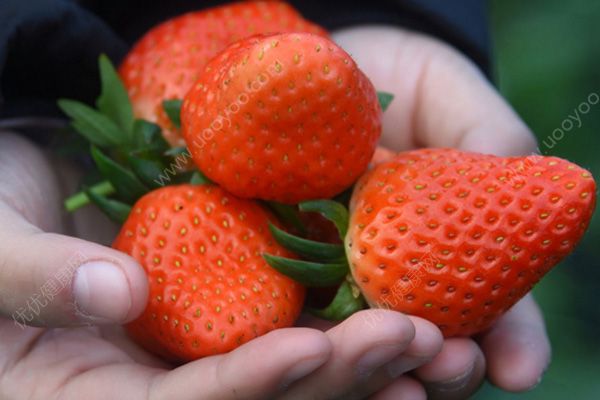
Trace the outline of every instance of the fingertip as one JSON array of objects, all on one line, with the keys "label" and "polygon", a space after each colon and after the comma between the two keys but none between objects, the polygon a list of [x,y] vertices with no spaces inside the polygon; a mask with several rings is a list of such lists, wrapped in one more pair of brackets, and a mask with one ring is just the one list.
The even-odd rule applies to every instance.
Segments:
[{"label": "fingertip", "polygon": [[413,355],[425,356],[433,358],[435,355],[439,354],[442,349],[444,343],[444,339],[442,333],[434,324],[429,321],[419,317],[409,316],[409,317],[415,328],[415,334],[414,339],[410,345],[408,351]]},{"label": "fingertip", "polygon": [[428,394],[428,398],[450,400],[467,398],[479,388],[485,376],[485,357],[475,342],[468,338],[451,338],[445,340],[442,350],[431,363],[416,370],[415,374],[422,380]]},{"label": "fingertip", "polygon": [[488,377],[491,383],[506,391],[513,392],[521,392],[530,390],[538,385],[550,360],[550,345],[545,335],[540,335],[538,328],[520,325],[513,326],[509,333],[504,329],[500,329],[490,332],[482,343],[483,348],[488,360]]},{"label": "fingertip", "polygon": [[425,389],[419,382],[414,379],[407,376],[401,376],[379,392],[371,397],[370,400],[427,400],[427,395]]},{"label": "fingertip", "polygon": [[520,392],[530,390],[538,384],[551,359],[551,348],[542,315],[532,296],[528,295],[520,301],[507,313],[487,332],[480,337],[480,344],[488,362],[488,377],[493,384],[507,391],[514,392]]},{"label": "fingertip", "polygon": [[86,251],[80,253],[80,262],[73,275],[72,284],[72,295],[75,308],[75,316],[82,322],[97,324],[122,324],[130,321],[138,317],[146,307],[148,295],[148,279],[142,267],[132,258],[122,253],[98,245],[86,243]]},{"label": "fingertip", "polygon": [[455,379],[458,376],[462,375],[473,367],[476,357],[481,352],[476,343],[467,338],[449,338],[444,341],[440,352],[430,363],[420,368],[416,371],[418,375],[423,381],[432,382],[443,382]]},{"label": "fingertip", "polygon": [[401,342],[407,345],[415,338],[416,330],[410,318],[404,314],[395,311],[382,309],[370,309],[360,311],[354,314],[340,325],[332,329],[342,328],[355,334],[366,329],[372,332],[376,332],[378,337],[381,341],[385,341],[389,340],[395,343]]},{"label": "fingertip", "polygon": [[129,310],[124,318],[125,322],[129,322],[137,318],[143,312],[147,305],[149,293],[149,286],[148,277],[145,271],[138,262],[131,257],[125,255],[124,262],[119,263],[119,264],[127,280],[129,287],[131,303]]}]

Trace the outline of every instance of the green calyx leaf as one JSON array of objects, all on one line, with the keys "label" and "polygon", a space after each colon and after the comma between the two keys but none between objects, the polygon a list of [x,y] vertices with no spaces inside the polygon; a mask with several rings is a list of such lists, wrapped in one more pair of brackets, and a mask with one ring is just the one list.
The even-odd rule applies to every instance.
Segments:
[{"label": "green calyx leaf", "polygon": [[91,143],[100,147],[106,147],[117,146],[124,143],[127,138],[121,129],[107,116],[82,103],[72,100],[64,99],[60,99],[57,104],[65,114],[71,118],[71,124],[73,128],[91,142]]},{"label": "green calyx leaf", "polygon": [[307,212],[316,212],[321,214],[325,218],[332,222],[336,227],[342,241],[344,241],[348,229],[349,219],[348,209],[341,204],[332,200],[313,200],[300,203],[299,206],[300,211]]},{"label": "green calyx leaf", "polygon": [[386,111],[393,100],[394,99],[394,95],[390,93],[386,92],[377,92],[378,101],[379,101],[382,111]]},{"label": "green calyx leaf", "polygon": [[329,320],[338,321],[343,320],[356,312],[366,308],[366,303],[358,288],[356,288],[351,280],[345,280],[340,286],[332,302],[326,307],[322,309],[315,309],[309,308],[308,311],[312,314],[318,317]]},{"label": "green calyx leaf", "polygon": [[129,155],[127,160],[129,165],[137,178],[148,187],[154,189],[162,186],[156,182],[160,182],[159,178],[164,170],[164,165],[158,160]]},{"label": "green calyx leaf", "polygon": [[267,254],[263,254],[263,257],[269,265],[281,273],[295,280],[308,287],[323,287],[334,286],[343,280],[349,269],[346,262],[334,263],[321,263],[297,260]]},{"label": "green calyx leaf", "polygon": [[95,193],[94,191],[88,189],[84,191],[92,203],[99,207],[101,211],[105,213],[110,219],[120,224],[123,224],[129,215],[131,211],[131,207],[124,203],[113,199],[109,199],[103,195]]},{"label": "green calyx leaf", "polygon": [[158,125],[142,119],[136,119],[133,125],[133,141],[135,149],[149,149],[156,152],[161,155],[169,149],[169,145],[162,135],[162,130]]},{"label": "green calyx leaf", "polygon": [[208,185],[213,184],[213,182],[201,172],[197,170],[198,171],[194,171],[190,180],[190,184],[195,185]]},{"label": "green calyx leaf", "polygon": [[122,197],[126,201],[132,203],[149,191],[149,190],[132,172],[111,159],[96,147],[92,145],[91,150],[91,155],[103,177],[112,183],[118,195]]},{"label": "green calyx leaf", "polygon": [[99,111],[113,121],[127,136],[128,142],[132,137],[132,131],[134,120],[132,108],[126,89],[114,67],[108,57],[103,53],[98,60],[102,87],[101,94],[97,100],[96,105]]},{"label": "green calyx leaf", "polygon": [[269,223],[269,228],[273,236],[278,243],[287,249],[302,257],[310,260],[330,262],[345,263],[345,255],[344,246],[337,244],[323,243],[302,238],[288,233]]},{"label": "green calyx leaf", "polygon": [[297,208],[294,206],[289,205],[271,201],[266,202],[267,207],[277,216],[279,220],[285,224],[286,226],[294,228],[298,234],[302,235],[306,235],[306,228],[304,224],[300,218]]},{"label": "green calyx leaf", "polygon": [[182,103],[182,100],[178,99],[173,99],[169,100],[164,100],[162,104],[165,112],[173,124],[177,129],[181,129],[181,121],[180,116]]}]

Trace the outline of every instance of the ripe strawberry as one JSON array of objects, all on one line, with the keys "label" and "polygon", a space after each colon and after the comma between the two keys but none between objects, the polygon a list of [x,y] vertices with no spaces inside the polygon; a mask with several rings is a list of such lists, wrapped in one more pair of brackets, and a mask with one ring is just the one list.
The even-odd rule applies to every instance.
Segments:
[{"label": "ripe strawberry", "polygon": [[367,167],[381,130],[381,110],[372,84],[346,52],[326,38],[308,33],[290,33],[267,36],[257,36],[235,43],[211,61],[201,73],[197,82],[185,97],[181,115],[184,136],[195,163],[208,177],[238,196],[292,203],[308,199],[329,198],[351,185]]},{"label": "ripe strawberry", "polygon": [[[334,224],[317,212],[304,212],[300,214],[300,218],[306,229],[305,237],[308,239],[320,242],[331,243],[340,243],[342,242],[338,232]],[[381,163],[391,160],[397,154],[389,149],[382,146],[377,146],[371,160],[370,165],[371,168]]]},{"label": "ripe strawberry", "polygon": [[559,158],[538,156],[506,158],[442,149],[424,149],[401,154],[391,161],[379,165],[359,181],[352,198],[350,228],[345,240],[353,278],[370,305],[390,307],[402,312],[423,317],[437,324],[446,336],[469,335],[482,331],[530,290],[535,283],[572,250],[585,232],[594,210],[596,185],[590,173],[575,165]]},{"label": "ripe strawberry", "polygon": [[348,264],[343,263],[339,245],[314,242],[292,236],[272,227],[275,239],[307,260],[294,260],[264,255],[270,265],[297,280],[311,286],[324,286],[342,282],[332,303],[317,314],[330,319],[341,319],[364,307],[363,298],[373,307],[385,307],[425,318],[438,325],[445,336],[470,335],[483,331],[531,289],[542,276],[575,248],[587,228],[595,206],[596,186],[590,172],[559,158],[537,156],[505,158],[446,149],[423,149],[399,154],[369,171],[357,182],[350,204],[350,216],[341,204],[328,200],[303,202],[299,207],[306,211],[317,211],[336,224],[341,237],[345,237],[345,248]]},{"label": "ripe strawberry", "polygon": [[143,314],[126,328],[134,339],[148,350],[172,359],[184,361],[228,351],[256,337],[274,329],[291,326],[299,315],[304,297],[304,287],[270,268],[260,256],[266,251],[290,255],[273,240],[267,226],[271,216],[256,203],[236,198],[216,186],[200,186],[182,185],[162,188],[145,195],[135,205],[113,246],[137,259],[147,272],[150,288],[149,302]]},{"label": "ripe strawberry", "polygon": [[304,31],[324,35],[328,35],[323,29],[303,19],[297,11],[285,3],[262,1],[250,1],[225,5],[197,12],[192,12],[169,20],[153,28],[140,39],[124,61],[120,69],[120,74],[130,95],[136,116],[159,124],[166,130],[165,135],[170,144],[181,146],[183,142],[179,133],[173,126],[164,112],[161,104],[164,99],[182,99],[197,78],[197,73],[206,65],[209,60],[233,42],[255,34],[297,31]]}]

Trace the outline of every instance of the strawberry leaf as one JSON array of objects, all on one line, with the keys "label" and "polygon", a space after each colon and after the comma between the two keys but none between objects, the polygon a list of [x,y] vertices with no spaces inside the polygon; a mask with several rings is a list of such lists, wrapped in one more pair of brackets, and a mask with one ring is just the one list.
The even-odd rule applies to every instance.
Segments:
[{"label": "strawberry leaf", "polygon": [[92,146],[91,151],[91,155],[104,178],[111,182],[116,190],[117,194],[127,201],[132,203],[149,191],[148,189],[131,171],[120,165],[108,157],[96,147]]},{"label": "strawberry leaf", "polygon": [[269,228],[273,236],[278,243],[287,249],[299,255],[304,258],[317,261],[338,262],[345,260],[345,253],[344,248],[342,245],[318,242],[298,237],[288,233],[269,223]]},{"label": "strawberry leaf", "polygon": [[64,99],[60,99],[57,104],[65,114],[71,118],[71,123],[74,129],[89,140],[93,144],[102,147],[116,146],[122,144],[126,138],[124,134],[114,122],[105,115],[82,103],[72,100]]},{"label": "strawberry leaf", "polygon": [[102,87],[101,94],[97,100],[96,105],[99,111],[113,121],[126,134],[128,139],[131,139],[134,120],[132,108],[127,92],[118,74],[107,56],[103,54],[99,57],[99,67]]},{"label": "strawberry leaf", "polygon": [[133,126],[133,136],[135,148],[155,148],[161,153],[168,150],[169,146],[163,137],[161,129],[158,125],[142,119],[136,119]]},{"label": "strawberry leaf", "polygon": [[341,204],[332,200],[313,200],[300,203],[299,206],[300,211],[307,212],[317,212],[330,221],[335,225],[342,240],[344,240],[348,229],[349,219],[348,210]]},{"label": "strawberry leaf", "polygon": [[382,111],[386,111],[393,100],[394,99],[394,95],[390,93],[386,92],[377,92],[378,101],[379,101]]},{"label": "strawberry leaf", "polygon": [[297,260],[272,255],[264,253],[263,257],[269,265],[281,273],[295,280],[308,287],[324,287],[333,286],[342,281],[348,272],[349,267],[346,262],[340,263],[321,263]]},{"label": "strawberry leaf", "polygon": [[148,158],[140,157],[132,155],[128,155],[128,163],[132,170],[142,183],[151,188],[157,188],[162,186],[156,182],[160,182],[159,178],[163,173],[165,168],[159,161]]},{"label": "strawberry leaf", "polygon": [[271,211],[288,227],[292,227],[301,235],[306,235],[306,228],[299,216],[296,207],[285,204],[270,201],[265,203]]},{"label": "strawberry leaf", "polygon": [[125,203],[105,197],[104,195],[98,194],[91,190],[85,190],[85,192],[90,201],[100,208],[110,219],[120,224],[124,223],[131,211],[131,207]]},{"label": "strawberry leaf", "polygon": [[352,285],[347,281],[341,284],[334,298],[330,304],[323,309],[316,309],[308,308],[308,311],[312,314],[320,318],[335,321],[339,321],[343,320],[366,307],[366,303],[362,295],[358,292],[352,289]]},{"label": "strawberry leaf", "polygon": [[165,112],[173,124],[179,130],[181,126],[180,114],[181,112],[182,100],[178,99],[173,99],[169,100],[164,100],[162,104]]}]

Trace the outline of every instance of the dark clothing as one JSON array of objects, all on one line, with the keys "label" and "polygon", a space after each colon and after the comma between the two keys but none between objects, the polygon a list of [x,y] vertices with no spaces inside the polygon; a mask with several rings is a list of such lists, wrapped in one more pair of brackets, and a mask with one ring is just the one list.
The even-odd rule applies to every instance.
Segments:
[{"label": "dark clothing", "polygon": [[[100,53],[107,53],[117,64],[135,40],[154,25],[170,17],[189,11],[225,3],[221,1],[177,0],[151,2],[144,0],[4,0],[0,1],[0,119],[23,116],[59,116],[55,103],[58,97],[77,98],[91,103],[99,91],[97,58]],[[331,30],[353,25],[374,23],[403,26],[439,37],[458,48],[471,58],[487,73],[489,69],[489,50],[485,0],[376,0],[351,2],[347,0],[299,0],[289,2],[307,18]]]}]

